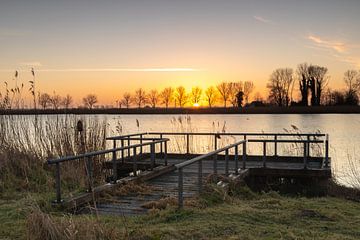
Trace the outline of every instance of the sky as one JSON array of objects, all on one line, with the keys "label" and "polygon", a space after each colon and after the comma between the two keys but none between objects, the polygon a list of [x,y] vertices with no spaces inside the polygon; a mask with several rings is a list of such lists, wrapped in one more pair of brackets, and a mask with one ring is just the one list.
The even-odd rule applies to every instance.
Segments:
[{"label": "sky", "polygon": [[225,81],[254,81],[256,91],[266,96],[266,84],[272,71],[278,68],[288,67],[296,69],[297,65],[304,62],[325,66],[329,69],[331,88],[343,88],[343,73],[349,69],[360,69],[360,33],[359,29],[360,17],[360,1],[356,0],[235,0],[74,0],[0,0],[0,91],[4,92],[4,82],[14,83],[14,71],[19,70],[19,81],[27,84],[31,79],[30,68],[35,68],[37,89],[42,92],[73,95],[75,102],[80,102],[82,97],[89,93],[96,93],[101,104],[112,104],[126,92],[131,92],[140,87],[147,90],[182,85],[189,90],[194,86],[207,87]]}]

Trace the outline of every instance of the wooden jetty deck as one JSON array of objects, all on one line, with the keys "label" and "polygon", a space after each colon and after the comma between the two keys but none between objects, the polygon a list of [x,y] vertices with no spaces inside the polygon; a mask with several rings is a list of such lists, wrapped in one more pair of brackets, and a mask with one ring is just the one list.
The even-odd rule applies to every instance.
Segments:
[{"label": "wooden jetty deck", "polygon": [[[167,198],[177,202],[180,208],[184,206],[184,199],[195,196],[202,190],[204,182],[207,176],[214,173],[234,177],[244,175],[255,177],[300,178],[326,179],[331,177],[330,159],[328,153],[328,136],[324,134],[301,134],[241,133],[232,133],[233,135],[242,136],[243,139],[221,148],[217,147],[219,136],[229,134],[207,133],[140,133],[108,138],[113,142],[113,148],[95,152],[49,160],[48,163],[56,165],[55,177],[56,183],[56,198],[55,203],[60,204],[68,208],[78,208],[96,199],[96,211],[101,214],[135,215],[146,213],[154,202]],[[89,187],[87,192],[63,199],[61,193],[60,164],[78,159],[85,159],[85,164]],[[104,168],[112,171],[110,182],[99,186],[94,186],[92,161],[97,156],[110,155],[112,157],[104,163]],[[190,153],[190,139],[192,135],[205,136],[214,136],[214,150],[204,154]],[[186,140],[186,153],[172,153],[168,151],[169,138],[164,138],[170,135],[182,135]],[[111,192],[119,186],[132,182],[145,184],[148,191],[142,193],[134,192],[118,195],[111,194]],[[303,147],[303,156],[286,156],[278,154],[278,146],[284,143],[290,143],[299,145]],[[262,155],[247,155],[247,149],[251,143],[262,143]],[[322,156],[312,156],[310,152],[311,144],[323,145]],[[110,192],[111,198],[98,197],[105,192]],[[273,148],[272,154],[269,154],[269,148]],[[119,141],[121,146],[117,147]]]}]

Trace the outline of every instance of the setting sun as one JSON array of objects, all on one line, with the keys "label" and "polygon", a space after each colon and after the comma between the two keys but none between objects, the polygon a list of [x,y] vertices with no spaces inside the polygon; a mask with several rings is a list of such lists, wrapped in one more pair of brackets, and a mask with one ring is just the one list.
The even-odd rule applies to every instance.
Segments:
[{"label": "setting sun", "polygon": [[200,107],[200,104],[199,103],[195,103],[194,102],[193,107],[196,108]]}]

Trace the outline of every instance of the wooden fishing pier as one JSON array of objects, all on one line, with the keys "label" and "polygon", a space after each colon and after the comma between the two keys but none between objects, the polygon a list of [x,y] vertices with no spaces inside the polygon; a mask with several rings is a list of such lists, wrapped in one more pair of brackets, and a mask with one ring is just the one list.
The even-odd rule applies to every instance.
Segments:
[{"label": "wooden fishing pier", "polygon": [[[205,178],[211,174],[219,174],[233,178],[257,177],[262,178],[289,178],[314,179],[321,180],[331,178],[331,172],[329,152],[329,136],[324,134],[264,133],[215,133],[191,132],[183,133],[161,132],[148,132],[117,136],[106,138],[111,142],[112,148],[94,152],[48,160],[48,165],[55,165],[55,180],[56,198],[53,203],[69,209],[77,209],[91,202],[95,205],[98,213],[127,215],[134,215],[148,212],[148,203],[167,198],[176,199],[179,208],[184,207],[184,200],[202,192]],[[86,191],[64,197],[61,188],[63,181],[61,177],[62,165],[74,162],[83,163],[77,166],[84,166],[88,186]],[[149,186],[150,192],[143,194],[130,192],[125,195],[112,195],[112,201],[96,200],[105,192],[112,192],[121,185],[141,182]],[[102,167],[105,171],[96,171],[93,163],[101,159]],[[107,176],[100,178],[96,175],[103,175],[107,171]]]}]

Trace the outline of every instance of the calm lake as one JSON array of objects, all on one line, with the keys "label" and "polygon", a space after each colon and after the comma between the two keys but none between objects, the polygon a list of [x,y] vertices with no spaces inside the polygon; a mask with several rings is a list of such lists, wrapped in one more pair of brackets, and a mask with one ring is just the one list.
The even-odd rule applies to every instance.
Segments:
[{"label": "calm lake", "polygon": [[[316,133],[314,132],[328,133],[330,142],[330,156],[332,159],[332,169],[338,180],[344,183],[357,176],[350,176],[351,168],[357,167],[360,171],[360,157],[359,153],[360,141],[360,115],[356,114],[349,114],[345,115],[337,114],[286,114],[282,115],[270,114],[249,114],[247,115],[109,115],[97,116],[101,118],[106,118],[113,130],[112,134],[116,134],[115,125],[121,126],[122,133],[127,133],[153,131],[183,131],[190,130],[194,132],[212,132],[216,131],[237,132],[284,132],[288,131],[295,132],[293,125],[303,133]],[[349,161],[353,164],[351,167]],[[190,121],[185,120],[190,118]]]}]

